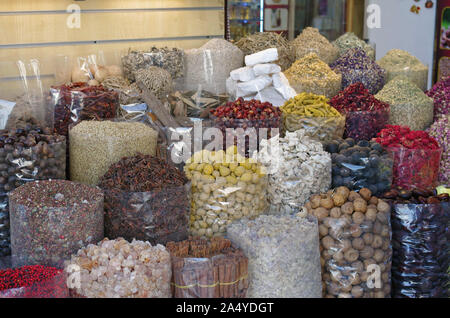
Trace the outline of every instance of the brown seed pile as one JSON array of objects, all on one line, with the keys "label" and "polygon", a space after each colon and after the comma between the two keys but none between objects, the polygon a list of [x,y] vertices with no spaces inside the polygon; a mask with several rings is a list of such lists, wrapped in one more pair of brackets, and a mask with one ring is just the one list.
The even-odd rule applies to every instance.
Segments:
[{"label": "brown seed pile", "polygon": [[378,64],[387,71],[387,82],[392,80],[398,76],[404,76],[406,77],[415,84],[423,91],[427,90],[428,76],[428,66],[424,65],[419,59],[409,53],[409,52],[397,49],[393,49],[388,52],[384,57],[377,61]]},{"label": "brown seed pile", "polygon": [[86,121],[83,121],[71,129],[69,133],[70,143],[70,174],[71,180],[92,185],[97,185],[99,178],[107,172],[110,166],[124,157],[133,156],[139,153],[155,155],[156,151],[157,137],[157,132],[147,125],[139,122]]},{"label": "brown seed pile", "polygon": [[137,82],[141,81],[145,86],[148,89],[159,99],[164,99],[169,95],[173,88],[173,84],[172,79],[170,73],[162,68],[154,66],[144,69],[140,69],[135,73],[136,81]]},{"label": "brown seed pile", "polygon": [[339,49],[332,44],[322,35],[320,33],[318,29],[310,27],[306,27],[298,37],[291,42],[294,49],[296,55],[296,59],[299,59],[311,53],[316,53],[321,60],[327,64],[331,64],[337,59],[339,55]]},{"label": "brown seed pile", "polygon": [[[357,193],[345,187],[340,187],[326,193],[312,196],[310,200],[305,206],[309,214],[316,216],[319,222],[319,230],[323,288],[323,294],[328,298],[389,298],[391,290],[391,276],[390,278],[392,255],[390,217],[390,205],[383,201],[373,196],[369,189],[363,188]],[[372,278],[373,273],[378,276]]]},{"label": "brown seed pile", "polygon": [[296,92],[300,93],[304,92],[319,95],[323,95],[328,98],[332,98],[341,90],[342,76],[341,74],[336,74],[326,63],[322,61],[316,53],[310,53],[293,63],[291,67],[284,73],[288,79],[289,83]]}]

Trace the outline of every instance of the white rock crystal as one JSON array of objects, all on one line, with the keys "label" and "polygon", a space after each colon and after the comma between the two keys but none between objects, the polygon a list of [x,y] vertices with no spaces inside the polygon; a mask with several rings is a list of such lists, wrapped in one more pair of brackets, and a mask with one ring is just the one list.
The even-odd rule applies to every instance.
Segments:
[{"label": "white rock crystal", "polygon": [[72,255],[71,260],[66,263],[65,270],[69,274],[68,284],[78,295],[90,298],[171,298],[170,284],[171,280],[171,268],[170,255],[164,246],[160,245],[153,246],[148,242],[134,240],[130,243],[120,238],[115,240],[104,239],[96,245],[91,244],[84,248],[79,250],[76,255]]},{"label": "white rock crystal", "polygon": [[287,132],[285,138],[274,137],[269,140],[262,140],[260,147],[260,151],[257,155],[260,162],[266,167],[269,179],[268,190],[268,196],[271,206],[270,213],[274,214],[297,213],[313,194],[322,193],[328,191],[331,185],[331,169],[332,163],[330,154],[324,151],[322,144],[305,135],[305,130],[299,130],[295,132]]},{"label": "white rock crystal", "polygon": [[253,298],[321,298],[322,291],[318,225],[315,217],[309,216],[302,218],[291,216],[262,215],[254,220],[242,219],[227,226],[227,237],[235,244],[241,248],[249,260],[248,268],[249,288],[246,297]]},{"label": "white rock crystal", "polygon": [[278,58],[277,48],[272,48],[267,50],[261,51],[251,55],[246,56],[247,66],[236,69],[230,72],[230,76],[226,81],[226,90],[232,99],[241,97],[245,100],[249,100],[255,98],[265,102],[269,102],[278,107],[281,106],[288,100],[296,95],[295,91],[289,84],[288,80],[281,71],[280,66],[270,63]]}]

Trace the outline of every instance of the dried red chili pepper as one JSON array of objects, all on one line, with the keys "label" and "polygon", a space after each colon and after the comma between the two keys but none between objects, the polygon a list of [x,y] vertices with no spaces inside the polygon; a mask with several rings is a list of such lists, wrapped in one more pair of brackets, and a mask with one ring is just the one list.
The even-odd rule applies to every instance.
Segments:
[{"label": "dried red chili pepper", "polygon": [[115,118],[119,107],[118,93],[101,86],[89,86],[85,83],[74,83],[51,88],[52,103],[54,106],[54,125],[56,133],[67,136],[69,125],[84,120],[98,120]]},{"label": "dried red chili pepper", "polygon": [[[237,142],[237,137],[236,132],[232,132],[225,130],[228,128],[241,128],[245,131],[252,128],[256,128],[256,136],[259,142],[260,137],[259,130],[261,128],[267,128],[267,138],[271,138],[270,128],[280,128],[281,122],[281,110],[268,102],[263,102],[254,99],[246,101],[242,98],[233,101],[219,107],[211,112],[214,122],[214,126],[220,129],[224,136],[223,144],[225,149],[228,142],[236,144]],[[245,136],[245,155],[248,156],[250,147],[249,136]]]},{"label": "dried red chili pepper", "polygon": [[388,123],[390,109],[388,104],[377,99],[366,89],[362,83],[356,83],[349,86],[330,100],[329,104],[338,110],[342,114],[346,116],[346,126],[344,136],[346,138],[351,138],[357,140],[369,140],[376,136],[379,131]]}]

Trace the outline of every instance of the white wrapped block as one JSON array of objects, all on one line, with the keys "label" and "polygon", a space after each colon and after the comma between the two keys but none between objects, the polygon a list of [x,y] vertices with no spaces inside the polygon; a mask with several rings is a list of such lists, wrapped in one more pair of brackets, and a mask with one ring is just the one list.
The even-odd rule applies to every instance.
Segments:
[{"label": "white wrapped block", "polygon": [[283,96],[283,98],[287,100],[296,96],[297,94],[295,90],[291,87],[288,80],[285,75],[281,72],[272,75],[272,79],[274,88]]},{"label": "white wrapped block", "polygon": [[275,61],[278,60],[278,53],[277,48],[271,48],[249,55],[248,54],[245,58],[245,62],[246,66],[253,66],[257,64],[270,63]]},{"label": "white wrapped block", "polygon": [[237,88],[243,95],[241,96],[246,96],[252,94],[252,93],[256,93],[271,85],[272,83],[272,79],[271,77],[266,75],[267,76],[260,76],[251,81],[239,83],[237,84]]},{"label": "white wrapped block", "polygon": [[249,101],[253,99],[257,99],[257,95],[249,95],[251,96],[246,96],[242,98],[246,101]]},{"label": "white wrapped block", "polygon": [[255,76],[266,75],[277,73],[281,72],[281,68],[279,65],[275,64],[258,64],[254,66],[253,67],[253,71]]},{"label": "white wrapped block", "polygon": [[226,88],[227,94],[233,97],[236,95],[237,85],[237,81],[233,80],[230,76],[226,81]]},{"label": "white wrapped block", "polygon": [[240,81],[244,82],[252,80],[256,77],[252,68],[250,67],[244,67],[237,69],[230,72],[230,76],[233,80],[237,81]]},{"label": "white wrapped block", "polygon": [[262,102],[269,102],[274,106],[279,107],[283,105],[284,105],[285,101],[286,101],[280,93],[273,87],[267,87],[261,91],[256,95],[256,99],[260,100]]}]

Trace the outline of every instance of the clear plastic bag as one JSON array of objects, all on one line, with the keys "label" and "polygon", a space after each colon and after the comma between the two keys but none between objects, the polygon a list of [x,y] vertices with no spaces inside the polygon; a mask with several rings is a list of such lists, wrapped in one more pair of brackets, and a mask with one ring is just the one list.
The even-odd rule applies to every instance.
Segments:
[{"label": "clear plastic bag", "polygon": [[134,121],[83,121],[71,127],[69,132],[70,146],[70,179],[74,181],[93,185],[97,185],[99,180],[108,170],[110,166],[124,157],[134,156],[138,153],[155,156],[158,136],[158,132],[145,123]]},{"label": "clear plastic bag", "polygon": [[283,130],[293,132],[301,129],[305,130],[307,135],[321,142],[327,142],[341,138],[342,138],[345,130],[345,116],[335,117],[306,117],[294,114],[287,114],[283,113]]},{"label": "clear plastic bag", "polygon": [[342,205],[327,209],[321,206],[333,196],[324,194],[317,197],[312,197],[308,207],[309,212],[317,217],[319,221],[319,226],[322,273],[324,295],[328,298],[389,298],[391,294],[391,267],[392,257],[390,215],[390,205],[373,197],[368,201],[360,197],[347,201]]},{"label": "clear plastic bag", "polygon": [[228,237],[231,241],[242,249],[249,260],[249,287],[246,297],[253,298],[321,298],[321,283],[320,260],[317,219],[311,216],[303,218],[288,216],[269,216],[263,215],[254,220],[243,219],[233,223],[228,228]]},{"label": "clear plastic bag", "polygon": [[[391,154],[381,148],[383,147],[375,142],[360,141],[356,145],[353,139],[346,139],[325,144],[325,150],[331,153],[332,163],[332,187],[336,188],[343,185],[351,190],[359,190],[363,188],[367,188],[371,190],[373,194],[379,194],[383,193],[391,188],[393,177],[393,158]],[[350,147],[346,146],[350,143]]]},{"label": "clear plastic bag", "polygon": [[213,238],[209,241],[195,238],[177,243],[171,242],[167,244],[167,248],[171,254],[172,266],[172,289],[174,298],[245,298],[249,284],[248,277],[248,260],[241,250],[232,245],[229,240],[220,238]]},{"label": "clear plastic bag", "polygon": [[447,272],[449,267],[449,233],[450,205],[449,201],[433,204],[393,204],[392,222],[393,234],[393,254],[392,279],[393,291],[392,296],[398,298],[448,298],[450,280]]},{"label": "clear plastic bag", "polygon": [[101,189],[62,180],[50,180],[27,183],[9,194],[11,229],[11,245],[13,266],[33,265],[38,264],[49,266],[62,267],[65,260],[69,259],[71,254],[75,253],[81,248],[90,244],[94,244],[104,238],[103,205],[104,198]]},{"label": "clear plastic bag", "polygon": [[[223,135],[223,145],[225,148],[231,145],[237,145],[242,155],[245,150],[245,156],[252,156],[253,152],[251,151],[259,150],[259,144],[262,139],[269,139],[278,135],[281,127],[281,116],[277,117],[262,119],[238,119],[226,117],[216,117],[210,114],[210,117],[213,122],[213,126],[220,129]],[[245,136],[245,146],[239,145],[239,143],[243,133],[248,132],[249,134]],[[250,133],[254,130],[256,133],[256,140],[249,138],[254,135]],[[263,130],[265,127],[267,135]],[[256,146],[252,143],[256,141]]]},{"label": "clear plastic bag", "polygon": [[128,192],[117,189],[104,189],[105,197],[105,236],[111,239],[122,237],[129,241],[135,239],[145,241],[149,241],[152,245],[161,244],[165,245],[168,241],[174,241],[176,242],[187,239],[188,235],[190,204],[189,198],[190,184],[180,187],[172,187],[146,192]]},{"label": "clear plastic bag", "polygon": [[393,69],[380,65],[387,70],[387,76],[386,83],[398,76],[404,76],[411,80],[415,84],[423,91],[426,91],[428,86],[428,66],[424,64],[422,68],[415,67],[413,68],[406,66],[400,69]]},{"label": "clear plastic bag", "polygon": [[394,159],[393,174],[393,186],[404,187],[410,189],[414,188],[419,189],[426,189],[435,188],[438,184],[440,161],[442,153],[442,149],[430,150],[432,149],[419,149],[397,148],[392,148],[386,148],[392,155]]},{"label": "clear plastic bag", "polygon": [[47,83],[52,83],[54,79],[54,74],[41,74],[41,68],[48,67],[49,62],[36,59],[29,60],[20,60],[13,62],[4,62],[0,63],[2,80],[0,78],[0,112],[2,118],[0,125],[0,129],[11,129],[16,127],[18,123],[24,118],[31,118],[38,123],[40,127],[44,127],[53,128],[53,118],[51,109],[46,102],[45,93],[47,90]]},{"label": "clear plastic bag", "polygon": [[387,109],[383,109],[371,111],[354,111],[356,112],[346,111],[345,113],[346,119],[346,123],[344,135],[344,138],[352,138],[356,140],[370,140],[373,138],[388,124],[390,111],[388,107]]},{"label": "clear plastic bag", "polygon": [[[69,298],[69,290],[66,284],[66,276],[62,269],[60,273],[55,273],[53,276],[38,280],[34,280],[31,276],[32,283],[24,286],[0,290],[0,298]],[[17,277],[14,275],[15,271],[10,269],[0,270],[0,277],[6,277],[11,276],[10,281],[11,283],[16,284]],[[27,272],[31,272],[33,267],[26,267],[28,268]]]},{"label": "clear plastic bag", "polygon": [[122,57],[122,64],[125,77],[132,82],[136,80],[134,74],[137,70],[154,66],[160,67],[166,70],[170,73],[173,80],[182,79],[184,75],[184,51],[177,48],[167,48],[169,47],[159,48],[153,47],[147,51],[142,51],[128,50],[127,54]]},{"label": "clear plastic bag", "polygon": [[275,137],[261,143],[261,149],[258,154],[258,160],[266,166],[268,177],[268,198],[270,205],[270,214],[294,214],[300,210],[312,194],[328,191],[331,185],[331,158],[330,154],[324,151],[322,145],[306,136],[304,130],[300,130],[293,133],[288,132],[285,138],[279,138]]},{"label": "clear plastic bag", "polygon": [[[66,142],[64,136],[37,135],[27,135],[34,139],[35,146],[25,147],[21,143],[19,138],[23,138],[28,142],[34,142],[23,136],[27,134],[19,134],[9,135],[10,131],[0,131],[0,218],[0,257],[6,255],[10,255],[10,224],[8,198],[8,193],[20,186],[28,182],[36,180],[55,179],[65,179],[66,175]],[[17,138],[17,144],[4,144],[5,138]]]},{"label": "clear plastic bag", "polygon": [[[228,163],[225,159],[211,160],[215,155],[206,150],[195,153],[193,157],[187,161],[184,168],[186,175],[192,182],[192,204],[190,220],[190,233],[195,236],[205,237],[224,236],[226,232],[226,226],[233,221],[244,217],[249,218],[254,218],[265,212],[268,206],[267,199],[267,176],[261,170],[261,166],[257,163],[248,159],[240,161],[232,159]],[[196,160],[204,157],[204,161]]]},{"label": "clear plastic bag", "polygon": [[227,92],[226,87],[226,81],[229,76],[231,71],[240,68],[243,64],[244,57],[243,52],[236,47],[218,48],[217,49],[205,48],[185,50],[185,59],[184,90],[189,91],[205,90],[215,94],[224,94]]},{"label": "clear plastic bag", "polygon": [[118,93],[104,88],[100,86],[95,86],[91,87],[83,83],[75,83],[73,84],[60,86],[51,88],[50,93],[51,103],[54,110],[54,123],[55,131],[59,134],[66,136],[68,135],[68,130],[70,125],[85,120],[96,120],[111,119],[116,117],[119,106]]}]

